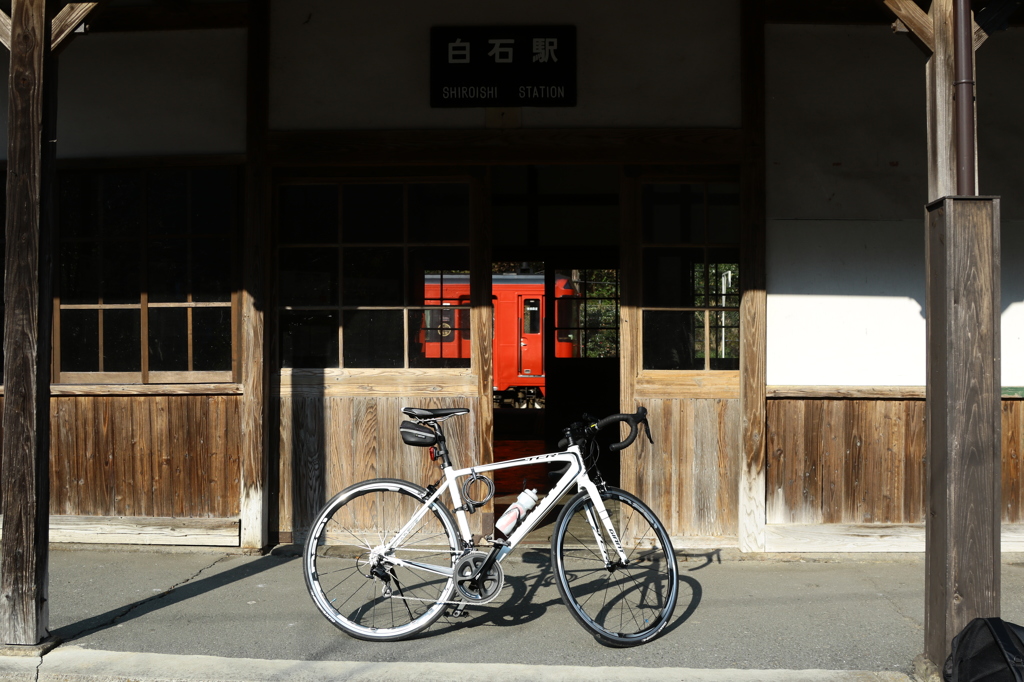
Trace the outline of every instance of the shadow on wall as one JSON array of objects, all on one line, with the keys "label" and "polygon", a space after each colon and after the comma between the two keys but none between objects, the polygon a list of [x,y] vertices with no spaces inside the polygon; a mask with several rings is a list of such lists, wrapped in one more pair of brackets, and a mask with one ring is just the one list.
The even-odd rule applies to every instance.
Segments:
[{"label": "shadow on wall", "polygon": [[[766,271],[768,295],[786,295],[911,298],[918,304],[921,318],[925,316],[925,249],[923,220],[871,221],[772,220],[768,222]],[[1024,221],[1004,221],[1001,227],[1001,309],[1004,314],[1012,304],[1024,303],[1024,279],[1018,275],[1024,268]]]}]

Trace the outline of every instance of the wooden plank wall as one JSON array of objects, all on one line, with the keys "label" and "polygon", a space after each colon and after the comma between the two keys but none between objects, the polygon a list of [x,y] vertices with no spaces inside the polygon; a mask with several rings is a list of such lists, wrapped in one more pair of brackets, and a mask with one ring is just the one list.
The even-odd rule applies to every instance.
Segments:
[{"label": "wooden plank wall", "polygon": [[159,396],[63,396],[51,398],[50,513],[59,515],[191,518],[195,517],[225,518],[239,515],[239,396],[163,395]]},{"label": "wooden plank wall", "polygon": [[668,527],[670,535],[677,538],[718,536],[735,537],[738,531],[738,504],[740,461],[740,418],[739,401],[735,399],[668,398],[660,399],[644,397],[636,402],[648,408],[654,446],[641,436],[621,454],[621,483],[623,488],[636,494],[649,505]]},{"label": "wooden plank wall", "polygon": [[[921,400],[859,400],[781,399],[768,401],[767,524],[909,524],[925,522],[925,402]],[[1002,443],[1003,523],[1022,522],[1021,450],[1024,437],[1024,400],[1002,401]]]},{"label": "wooden plank wall", "polygon": [[[397,429],[404,418],[400,408],[407,406],[430,408],[467,407],[471,413],[445,421],[445,434],[455,467],[465,467],[477,463],[475,434],[479,401],[472,397],[405,398],[394,396],[322,396],[295,394],[280,397],[279,479],[277,504],[279,516],[278,528],[282,541],[302,541],[315,515],[329,498],[351,484],[372,478],[385,477],[403,479],[422,486],[437,482],[441,476],[439,467],[430,460],[427,449],[405,446]],[[480,514],[475,514],[471,520],[478,526]]]}]

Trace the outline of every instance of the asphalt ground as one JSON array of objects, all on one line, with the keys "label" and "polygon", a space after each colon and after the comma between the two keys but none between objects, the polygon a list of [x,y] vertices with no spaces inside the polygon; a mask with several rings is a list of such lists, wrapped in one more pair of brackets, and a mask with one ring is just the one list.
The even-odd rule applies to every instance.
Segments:
[{"label": "asphalt ground", "polygon": [[[681,593],[672,624],[658,640],[637,648],[615,649],[600,645],[572,619],[554,587],[547,550],[519,549],[505,561],[506,586],[496,601],[473,609],[463,618],[443,618],[416,639],[388,644],[354,640],[332,626],[316,610],[306,592],[296,548],[282,547],[263,557],[205,550],[178,551],[114,548],[53,549],[50,554],[50,630],[62,643],[43,658],[40,674],[62,661],[86,661],[93,677],[58,676],[51,679],[315,679],[319,669],[325,679],[486,679],[496,682],[521,669],[523,679],[615,679],[641,667],[650,679],[737,680],[828,679],[906,679],[923,647],[924,555],[744,556],[734,550],[682,553],[679,558]],[[1006,557],[1002,569],[1003,618],[1024,623],[1024,557]],[[142,674],[148,660],[164,677]],[[870,671],[836,677],[822,671]],[[199,671],[207,660],[221,673]],[[244,672],[249,669],[265,671],[262,678]]]}]

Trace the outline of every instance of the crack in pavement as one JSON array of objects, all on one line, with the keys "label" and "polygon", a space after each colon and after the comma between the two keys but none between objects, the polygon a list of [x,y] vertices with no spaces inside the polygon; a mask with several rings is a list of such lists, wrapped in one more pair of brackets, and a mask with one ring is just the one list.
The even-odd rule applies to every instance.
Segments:
[{"label": "crack in pavement", "polygon": [[[163,599],[174,593],[178,589],[192,582],[211,569],[232,556],[233,555],[223,555],[210,564],[202,567],[193,574],[167,588],[159,593],[124,606],[119,609],[108,612],[109,618],[59,640],[58,646],[77,640],[104,629],[117,625],[119,621],[125,618],[137,610],[155,601]],[[42,656],[39,663],[42,664]],[[37,681],[38,679],[38,667],[37,669]]]}]

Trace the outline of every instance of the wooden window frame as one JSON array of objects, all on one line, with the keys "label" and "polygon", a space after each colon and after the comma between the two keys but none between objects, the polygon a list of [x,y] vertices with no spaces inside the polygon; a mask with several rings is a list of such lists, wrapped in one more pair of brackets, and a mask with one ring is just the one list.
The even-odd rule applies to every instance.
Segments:
[{"label": "wooden window frame", "polygon": [[[99,302],[95,304],[65,304],[61,303],[59,244],[59,207],[55,223],[58,229],[54,241],[55,254],[52,345],[52,383],[56,385],[80,386],[95,385],[99,386],[136,385],[154,386],[232,384],[239,381],[240,299],[240,242],[244,217],[242,200],[243,184],[242,166],[234,159],[189,162],[181,160],[139,160],[123,163],[70,164],[67,169],[96,176],[111,172],[136,172],[144,175],[144,185],[147,189],[151,172],[177,170],[189,173],[211,169],[234,169],[236,176],[233,221],[224,235],[229,244],[227,281],[230,293],[228,301],[194,301],[190,286],[184,302],[150,302],[146,281],[149,244],[153,241],[144,227],[139,235],[141,264],[138,303],[110,304]],[[100,371],[91,372],[61,371],[61,313],[70,310],[100,310],[140,310],[140,371],[112,372],[102,370],[102,321],[99,330]],[[231,357],[229,370],[203,370],[155,371],[149,369],[149,309],[186,309],[187,321],[187,360],[190,366],[194,360],[193,310],[201,308],[225,308],[230,310]],[[189,241],[207,236],[193,234],[191,230],[191,211],[187,210],[188,230],[178,237]],[[191,181],[186,190],[191,193]],[[148,206],[143,203],[144,215]]]},{"label": "wooden window frame", "polygon": [[[710,338],[711,314],[717,312],[724,313],[731,312],[739,316],[741,295],[743,283],[743,273],[739,272],[739,281],[735,284],[737,302],[735,306],[654,306],[644,305],[643,276],[634,278],[638,292],[636,310],[637,319],[636,332],[637,374],[642,383],[666,386],[674,383],[679,387],[686,387],[699,390],[703,387],[724,387],[738,384],[740,373],[739,369],[711,369]],[[641,175],[636,181],[634,222],[636,239],[637,263],[643,270],[644,256],[647,249],[672,248],[700,248],[704,253],[704,263],[708,266],[708,251],[720,248],[738,249],[738,260],[742,259],[742,230],[737,226],[740,239],[737,243],[727,244],[710,241],[708,233],[708,186],[715,184],[736,184],[737,199],[740,195],[739,178],[709,173],[692,175]],[[643,220],[644,216],[643,189],[646,185],[666,185],[699,184],[704,187],[705,215],[705,237],[702,243],[681,242],[648,244],[644,240]],[[681,312],[704,312],[704,369],[644,369],[644,314],[648,311]],[[741,339],[742,327],[737,325],[737,343]]]},{"label": "wooden window frame", "polygon": [[[328,391],[363,390],[367,387],[340,386],[338,382],[344,379],[358,380],[372,378],[378,385],[374,392],[384,393],[434,385],[440,377],[449,382],[444,392],[455,391],[454,395],[462,395],[468,386],[475,386],[479,360],[476,341],[470,341],[469,363],[463,367],[410,367],[410,311],[449,308],[460,311],[463,320],[469,321],[472,316],[471,294],[452,306],[421,305],[411,304],[408,299],[409,251],[418,248],[466,248],[469,268],[470,287],[472,282],[474,232],[477,228],[482,190],[478,179],[468,174],[388,174],[384,173],[295,175],[278,179],[274,184],[272,256],[274,329],[277,337],[275,365],[280,378],[282,389],[300,393],[307,387],[329,386]],[[344,242],[341,237],[344,185],[399,185],[403,187],[403,232],[401,241],[391,243],[365,242]],[[385,247],[402,249],[402,305],[345,305],[342,290],[344,251],[346,247],[359,248]],[[409,240],[409,186],[419,184],[454,184],[467,186],[469,200],[466,242],[422,242]],[[339,211],[337,241],[329,243],[300,243],[283,246],[277,238],[281,217],[281,190],[284,186],[333,185],[338,187]],[[282,249],[319,247],[337,248],[338,302],[334,304],[289,306],[281,305],[278,296],[279,257]],[[344,367],[344,313],[357,310],[402,310],[403,340],[403,367]],[[280,316],[284,311],[335,311],[338,316],[337,336],[338,367],[306,368],[283,367],[279,341],[281,332]],[[471,323],[468,339],[472,340],[478,331]]]}]

